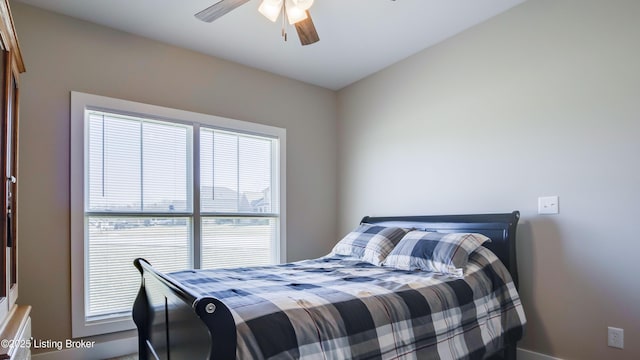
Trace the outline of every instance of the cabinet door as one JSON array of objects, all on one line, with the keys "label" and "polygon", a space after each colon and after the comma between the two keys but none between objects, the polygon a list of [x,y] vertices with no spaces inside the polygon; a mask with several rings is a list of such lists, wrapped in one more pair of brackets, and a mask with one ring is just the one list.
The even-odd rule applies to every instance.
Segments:
[{"label": "cabinet door", "polygon": [[0,0],[0,176],[3,180],[0,185],[0,324],[7,324],[6,320],[14,306],[18,295],[17,272],[17,247],[18,243],[17,224],[18,161],[17,157],[18,149],[18,116],[19,74],[25,70],[10,11],[9,0]]},{"label": "cabinet door", "polygon": [[0,316],[15,303],[17,296],[17,177],[17,134],[18,126],[17,119],[18,83],[17,72],[13,65],[12,58],[8,52],[3,52],[2,61],[3,68],[2,75],[2,104],[0,108],[0,127],[1,131],[0,140],[0,167],[4,184],[0,189],[2,229],[2,248],[0,256],[3,275],[0,279],[2,283],[0,298]]},{"label": "cabinet door", "polygon": [[[0,277],[0,323],[8,315],[9,307],[9,301],[7,297],[9,290],[9,283],[7,273],[9,270],[8,258],[10,257],[10,251],[7,245],[7,219],[6,215],[7,201],[7,187],[4,181],[0,187],[0,269],[2,273]],[[9,108],[6,106],[8,83],[6,75],[9,69],[10,60],[10,56],[9,52],[2,50],[0,53],[0,147],[0,168],[2,172],[0,176],[4,179],[7,166],[6,121],[6,115]]]},{"label": "cabinet door", "polygon": [[17,231],[17,219],[18,215],[17,202],[18,189],[17,187],[18,165],[17,161],[18,147],[18,72],[10,56],[7,60],[6,81],[6,88],[7,100],[5,104],[6,108],[6,136],[4,140],[6,149],[5,158],[6,208],[5,212],[6,226],[5,231],[7,250],[7,256],[6,260],[7,266],[7,274],[5,278],[8,283],[8,293],[10,305],[16,301],[17,295],[17,248],[18,244]]}]

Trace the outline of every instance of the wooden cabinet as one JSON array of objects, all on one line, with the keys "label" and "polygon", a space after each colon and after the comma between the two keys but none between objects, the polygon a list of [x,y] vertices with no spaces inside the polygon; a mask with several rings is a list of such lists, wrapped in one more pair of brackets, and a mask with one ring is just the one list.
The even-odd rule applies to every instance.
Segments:
[{"label": "wooden cabinet", "polygon": [[25,71],[24,65],[13,23],[8,0],[0,0],[0,167],[2,182],[0,189],[0,250],[0,317],[0,359],[26,359],[30,358],[29,344],[26,340],[30,338],[30,307],[17,305],[18,292],[17,259],[19,240],[17,228],[18,209],[17,205],[18,193],[18,139],[19,97],[20,93],[19,74]]}]

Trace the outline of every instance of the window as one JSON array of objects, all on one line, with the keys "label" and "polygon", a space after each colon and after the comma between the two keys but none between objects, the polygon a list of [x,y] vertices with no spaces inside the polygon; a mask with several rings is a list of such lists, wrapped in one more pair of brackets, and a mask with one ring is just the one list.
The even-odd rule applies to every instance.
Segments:
[{"label": "window", "polygon": [[143,257],[161,271],[167,272],[190,268],[206,268],[259,265],[284,262],[284,194],[283,187],[285,130],[277,128],[228,119],[73,92],[72,97],[72,188],[72,296],[73,336],[85,336],[134,328],[130,312],[140,284],[140,277],[133,265],[134,258]]}]

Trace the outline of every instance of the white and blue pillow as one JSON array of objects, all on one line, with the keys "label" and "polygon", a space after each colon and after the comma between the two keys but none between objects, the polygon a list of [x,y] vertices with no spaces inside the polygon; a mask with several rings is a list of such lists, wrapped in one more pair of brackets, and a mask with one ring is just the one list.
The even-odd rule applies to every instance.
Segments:
[{"label": "white and blue pillow", "polygon": [[483,244],[491,239],[481,234],[473,233],[445,233],[418,231],[412,231],[407,233],[389,254],[382,264],[386,266],[402,270],[420,270],[440,273],[462,277],[464,268],[467,264],[469,255]]},{"label": "white and blue pillow", "polygon": [[382,262],[398,243],[407,233],[407,230],[399,227],[387,227],[368,224],[362,224],[347,235],[335,245],[331,253],[333,255],[345,255],[357,258],[375,265],[381,265]]}]

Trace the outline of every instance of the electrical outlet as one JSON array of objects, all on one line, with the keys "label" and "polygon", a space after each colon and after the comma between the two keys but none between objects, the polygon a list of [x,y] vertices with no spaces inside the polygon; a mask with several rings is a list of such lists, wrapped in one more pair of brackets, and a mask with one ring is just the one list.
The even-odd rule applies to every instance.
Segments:
[{"label": "electrical outlet", "polygon": [[608,346],[611,347],[622,349],[624,348],[624,330],[620,328],[610,327],[608,327]]}]

